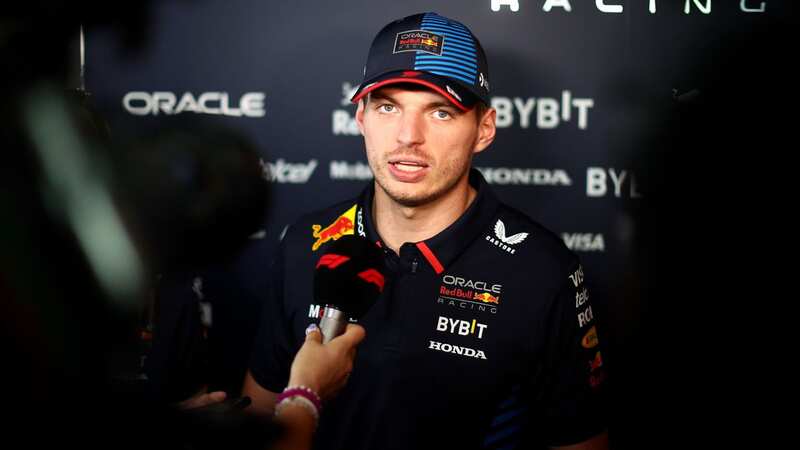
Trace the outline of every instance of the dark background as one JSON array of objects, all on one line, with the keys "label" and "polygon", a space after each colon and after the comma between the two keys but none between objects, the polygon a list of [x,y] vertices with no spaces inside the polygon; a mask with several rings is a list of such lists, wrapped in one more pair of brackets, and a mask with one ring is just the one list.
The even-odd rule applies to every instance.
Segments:
[{"label": "dark background", "polygon": [[[732,378],[743,379],[742,361],[758,361],[768,355],[752,346],[760,307],[731,300],[748,294],[757,267],[778,265],[757,243],[775,230],[764,226],[776,217],[765,204],[790,189],[789,167],[779,161],[793,134],[790,111],[796,80],[789,68],[794,52],[789,1],[607,1],[623,7],[620,13],[603,12],[597,3],[589,0],[503,2],[495,12],[493,0],[289,2],[232,0],[228,1],[155,1],[144,5],[111,7],[61,6],[21,24],[43,26],[15,57],[25,63],[7,65],[3,74],[20,85],[26,73],[50,70],[54,79],[73,89],[80,85],[76,23],[85,23],[85,87],[115,142],[125,142],[169,128],[222,129],[237,136],[261,161],[246,160],[269,184],[269,206],[241,250],[219,259],[214,237],[191,242],[198,263],[166,277],[146,279],[162,307],[152,370],[168,397],[180,398],[201,384],[237,394],[245,370],[266,283],[264,273],[284,227],[301,214],[357,194],[369,178],[337,173],[331,165],[366,166],[363,142],[351,120],[356,106],[343,102],[358,83],[371,38],[388,20],[430,10],[465,23],[480,40],[489,58],[492,103],[498,110],[498,135],[494,144],[475,159],[501,198],[560,235],[582,259],[596,316],[602,325],[612,390],[612,437],[617,448],[647,448],[641,443],[705,430],[713,444],[716,430],[704,424],[711,412],[692,404],[726,404],[719,388]],[[188,91],[196,101],[203,93],[226,93],[232,110],[248,92],[264,96],[254,117],[221,113],[147,109],[141,99],[127,105],[123,98],[183,97]],[[196,317],[199,300],[210,303],[214,319],[202,326]],[[19,212],[26,200],[9,194],[3,197]],[[562,97],[566,90],[574,101],[565,119]],[[26,225],[6,220],[6,228],[21,234]],[[6,272],[4,284],[14,286],[14,277]],[[775,298],[761,291],[754,299]],[[579,121],[581,101],[586,113]]]}]

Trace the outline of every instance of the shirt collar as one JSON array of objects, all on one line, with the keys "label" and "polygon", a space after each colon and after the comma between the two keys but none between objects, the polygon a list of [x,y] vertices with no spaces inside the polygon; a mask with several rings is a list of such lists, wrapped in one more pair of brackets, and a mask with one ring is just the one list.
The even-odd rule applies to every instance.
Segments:
[{"label": "shirt collar", "polygon": [[[499,205],[499,201],[491,190],[480,172],[473,168],[469,174],[469,183],[476,191],[476,197],[464,213],[452,224],[436,235],[426,240],[414,243],[427,262],[436,273],[440,274],[483,232],[489,228]],[[359,199],[359,206],[357,214],[357,231],[359,235],[377,243],[380,247],[385,247],[378,233],[372,220],[372,204],[374,196],[374,181],[362,193]]]}]

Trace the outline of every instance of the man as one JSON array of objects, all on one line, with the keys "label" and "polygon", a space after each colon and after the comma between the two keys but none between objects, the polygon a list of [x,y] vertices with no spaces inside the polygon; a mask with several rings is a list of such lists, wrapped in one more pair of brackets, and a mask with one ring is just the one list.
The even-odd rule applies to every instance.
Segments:
[{"label": "man", "polygon": [[315,445],[330,449],[501,448],[522,444],[581,449],[607,449],[600,398],[605,374],[594,321],[579,262],[557,237],[527,217],[499,202],[478,172],[470,168],[473,155],[488,148],[495,136],[495,110],[489,107],[488,64],[479,42],[464,25],[433,13],[413,15],[389,24],[377,34],[369,53],[363,81],[352,100],[359,103],[356,116],[375,181],[359,197],[305,217],[289,228],[270,274],[272,286],[265,318],[243,392],[254,400],[253,411],[271,412],[276,394],[286,383],[289,365],[309,322],[316,322],[320,307],[312,297],[311,281],[314,265],[327,244],[344,235],[356,234],[376,242],[383,250],[390,273],[384,292],[361,321],[369,337],[361,344],[348,384],[323,410]]}]

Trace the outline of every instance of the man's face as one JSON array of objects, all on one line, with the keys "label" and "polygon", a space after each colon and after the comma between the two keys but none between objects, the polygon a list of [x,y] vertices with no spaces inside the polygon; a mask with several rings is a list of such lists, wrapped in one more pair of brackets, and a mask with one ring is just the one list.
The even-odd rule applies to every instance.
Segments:
[{"label": "man's face", "polygon": [[364,137],[368,161],[375,177],[376,189],[381,189],[394,201],[404,206],[418,206],[430,203],[452,192],[458,186],[466,187],[466,181],[473,154],[485,149],[494,137],[494,111],[490,111],[487,121],[479,123],[475,110],[463,112],[450,103],[445,97],[431,90],[411,89],[389,86],[372,92],[366,105],[361,101],[356,116],[357,121]]}]

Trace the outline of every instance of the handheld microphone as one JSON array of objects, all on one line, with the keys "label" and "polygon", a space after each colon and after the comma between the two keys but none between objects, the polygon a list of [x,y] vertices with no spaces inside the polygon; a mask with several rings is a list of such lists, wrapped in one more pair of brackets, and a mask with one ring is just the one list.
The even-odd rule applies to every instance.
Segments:
[{"label": "handheld microphone", "polygon": [[325,343],[343,333],[349,319],[359,320],[369,309],[383,290],[386,280],[386,271],[382,252],[377,245],[361,237],[347,235],[337,240],[329,246],[316,265],[314,276],[314,296],[318,303],[324,306],[323,316],[319,325]]}]

